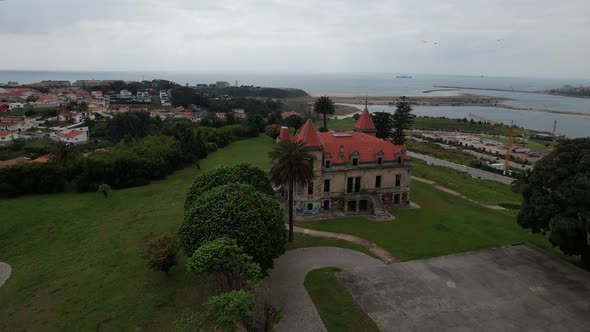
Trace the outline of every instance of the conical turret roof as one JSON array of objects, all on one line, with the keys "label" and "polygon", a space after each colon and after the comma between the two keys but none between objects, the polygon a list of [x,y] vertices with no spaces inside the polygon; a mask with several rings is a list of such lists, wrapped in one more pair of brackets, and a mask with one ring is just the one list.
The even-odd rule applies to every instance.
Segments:
[{"label": "conical turret roof", "polygon": [[312,119],[308,119],[304,125],[302,129],[293,139],[294,141],[303,142],[305,146],[312,147],[317,147],[321,146],[320,140],[311,120]]}]

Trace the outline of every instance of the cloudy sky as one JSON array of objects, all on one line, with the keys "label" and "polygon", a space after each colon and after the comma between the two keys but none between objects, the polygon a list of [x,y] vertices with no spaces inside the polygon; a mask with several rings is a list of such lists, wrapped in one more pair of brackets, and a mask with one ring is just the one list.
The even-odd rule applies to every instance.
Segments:
[{"label": "cloudy sky", "polygon": [[454,1],[432,0],[397,1],[349,0],[332,1],[290,0],[99,0],[0,0],[0,69],[69,70],[173,71],[196,72],[232,71],[251,72],[389,72],[590,78],[590,14],[590,0],[460,0]]}]

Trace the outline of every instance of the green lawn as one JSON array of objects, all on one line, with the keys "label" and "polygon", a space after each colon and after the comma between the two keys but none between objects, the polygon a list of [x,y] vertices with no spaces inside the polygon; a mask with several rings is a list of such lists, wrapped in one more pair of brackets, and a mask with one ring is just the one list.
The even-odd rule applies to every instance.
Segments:
[{"label": "green lawn", "polygon": [[413,161],[414,167],[412,171],[412,175],[434,181],[443,186],[458,192],[480,203],[488,205],[499,205],[507,203],[514,205],[520,205],[522,199],[519,195],[512,192],[509,186],[492,180],[485,180],[473,179],[469,174],[445,167],[441,166],[429,166],[420,161]]},{"label": "green lawn", "polygon": [[161,273],[149,271],[140,257],[140,248],[143,238],[150,232],[175,232],[182,221],[185,194],[193,179],[200,171],[227,163],[250,162],[266,169],[271,166],[267,154],[273,144],[269,138],[263,137],[236,142],[201,161],[201,170],[191,168],[179,171],[164,180],[146,186],[115,191],[106,199],[95,193],[43,195],[0,200],[2,219],[0,223],[0,260],[9,263],[13,269],[12,277],[0,288],[0,330],[12,331],[31,330],[35,331],[92,330],[132,331],[137,330],[167,330],[180,311],[190,307],[197,310],[212,290],[206,282],[187,273],[182,259],[179,266],[174,267],[168,277]]},{"label": "green lawn", "polygon": [[[496,135],[508,135],[509,127],[499,125],[483,124],[480,125],[476,123],[457,121],[457,119],[428,117],[415,117],[413,125],[413,129],[430,130],[441,130],[456,131],[478,133],[484,133]],[[531,133],[534,131],[515,128],[513,134],[518,135],[526,132]]]},{"label": "green lawn", "polygon": [[533,234],[517,225],[515,211],[493,210],[482,207],[446,193],[433,189],[432,186],[414,181],[412,185],[411,199],[423,207],[419,209],[401,209],[392,211],[396,218],[393,222],[372,221],[360,216],[338,219],[296,222],[297,226],[326,231],[337,232],[356,235],[376,243],[386,249],[393,255],[403,260],[411,260],[431,257],[527,241],[554,253],[558,253],[544,237]]},{"label": "green lawn", "polygon": [[314,304],[322,320],[328,331],[332,332],[337,331],[379,331],[379,329],[372,319],[368,316],[356,302],[339,280],[335,277],[335,273],[342,270],[335,268],[327,267],[314,270],[308,273],[305,278],[304,285]]},{"label": "green lawn", "polygon": [[[330,130],[339,131],[349,131],[353,130],[355,123],[355,119],[354,121],[352,117],[346,117],[348,118],[340,119],[328,119],[328,127]],[[320,119],[313,122],[315,128],[319,130],[319,128],[323,126],[323,120]]]}]

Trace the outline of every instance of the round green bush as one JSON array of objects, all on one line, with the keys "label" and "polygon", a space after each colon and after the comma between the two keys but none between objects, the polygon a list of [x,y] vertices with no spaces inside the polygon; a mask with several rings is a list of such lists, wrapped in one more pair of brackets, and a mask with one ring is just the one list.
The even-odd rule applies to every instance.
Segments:
[{"label": "round green bush", "polygon": [[284,253],[286,241],[286,235],[282,211],[278,203],[271,197],[258,191],[251,185],[234,183],[214,188],[200,195],[186,210],[185,219],[179,230],[180,242],[187,256],[191,256],[204,242],[214,240],[221,237],[227,237],[235,240],[245,253],[253,258],[254,262],[258,263],[263,271],[272,267],[273,259]]},{"label": "round green bush", "polygon": [[241,163],[237,164],[218,167],[204,172],[195,178],[187,194],[185,205],[185,210],[189,208],[196,199],[201,195],[211,189],[226,184],[237,183],[250,184],[257,190],[268,195],[273,195],[273,190],[269,178],[262,170],[248,163]]}]

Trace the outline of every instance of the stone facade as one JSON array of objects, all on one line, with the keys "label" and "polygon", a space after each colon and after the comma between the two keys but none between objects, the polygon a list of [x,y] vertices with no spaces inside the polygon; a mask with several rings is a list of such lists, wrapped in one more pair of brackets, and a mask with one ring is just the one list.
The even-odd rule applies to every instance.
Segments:
[{"label": "stone facade", "polygon": [[[294,200],[296,214],[302,216],[336,212],[355,214],[372,213],[375,205],[383,205],[387,207],[404,206],[410,204],[410,191],[412,163],[403,146],[398,146],[374,136],[374,127],[366,108],[359,120],[354,132],[330,132],[322,133],[316,132],[309,120],[299,134],[291,139],[305,143],[310,154],[314,155],[314,176],[311,185],[296,185]],[[358,128],[361,121],[363,126]]]}]

